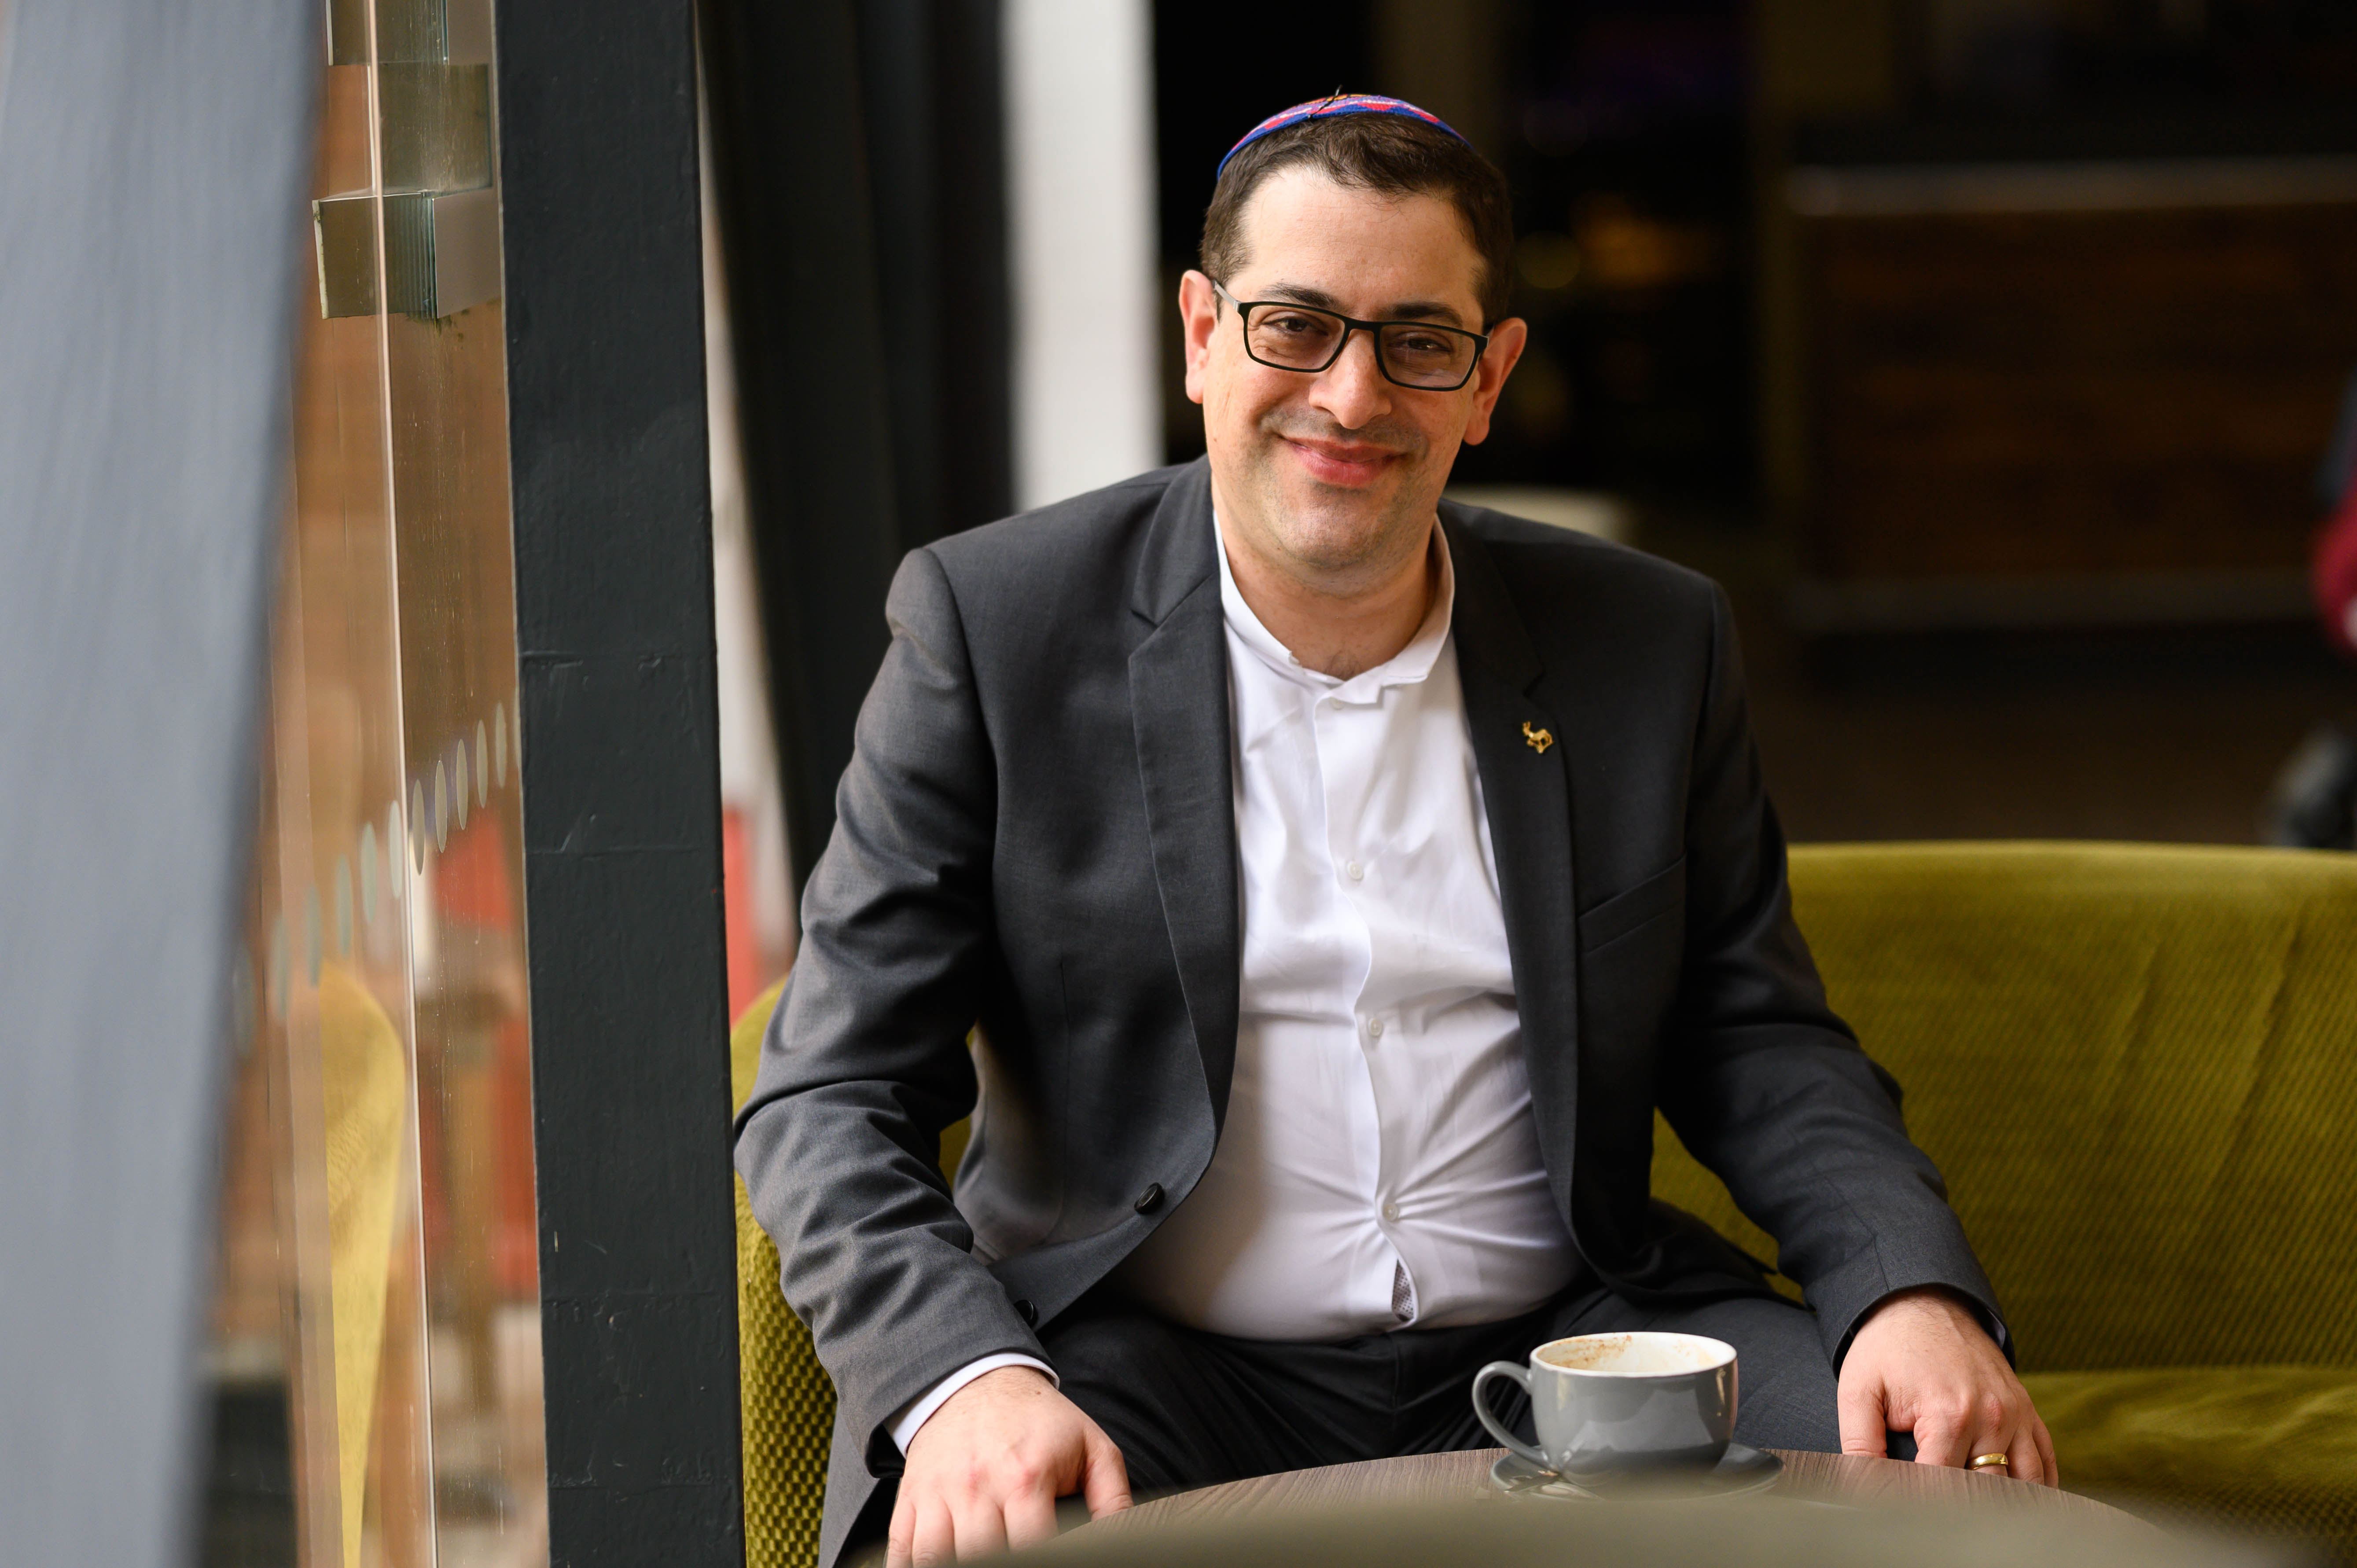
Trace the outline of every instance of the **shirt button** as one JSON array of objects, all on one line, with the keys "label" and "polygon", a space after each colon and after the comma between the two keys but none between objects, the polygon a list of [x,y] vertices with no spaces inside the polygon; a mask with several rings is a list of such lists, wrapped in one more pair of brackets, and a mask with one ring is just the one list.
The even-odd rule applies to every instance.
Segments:
[{"label": "shirt button", "polygon": [[1369,1020],[1367,1026],[1367,1029],[1371,1037],[1379,1038],[1383,1036],[1384,1029],[1383,1022],[1379,1016]]},{"label": "shirt button", "polygon": [[1382,1206],[1381,1214],[1385,1222],[1396,1222],[1399,1218],[1399,1208],[1395,1202],[1387,1201]]},{"label": "shirt button", "polygon": [[1349,879],[1354,882],[1362,881],[1364,874],[1364,869],[1361,863],[1355,860],[1347,861],[1344,870]]},{"label": "shirt button", "polygon": [[1135,1200],[1133,1208],[1139,1214],[1148,1213],[1160,1205],[1164,1197],[1164,1191],[1158,1183],[1149,1183]]}]

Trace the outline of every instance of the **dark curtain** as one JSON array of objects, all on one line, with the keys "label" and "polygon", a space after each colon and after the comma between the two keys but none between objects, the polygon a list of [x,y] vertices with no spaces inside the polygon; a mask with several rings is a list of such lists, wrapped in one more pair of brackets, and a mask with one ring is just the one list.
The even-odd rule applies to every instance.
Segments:
[{"label": "dark curtain", "polygon": [[889,638],[881,613],[891,575],[905,551],[1009,510],[1008,332],[997,0],[703,0],[704,46],[750,504],[788,826],[798,888],[832,830],[834,789],[850,757],[856,713]]}]

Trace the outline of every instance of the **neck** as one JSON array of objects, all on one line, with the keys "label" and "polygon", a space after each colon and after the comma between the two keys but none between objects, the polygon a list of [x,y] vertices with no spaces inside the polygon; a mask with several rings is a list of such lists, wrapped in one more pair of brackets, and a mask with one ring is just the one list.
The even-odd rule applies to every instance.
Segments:
[{"label": "neck", "polygon": [[1241,596],[1270,633],[1305,667],[1344,681],[1394,658],[1414,638],[1428,614],[1438,575],[1434,558],[1437,516],[1401,561],[1374,574],[1354,573],[1347,584],[1323,582],[1271,558],[1255,545],[1247,530],[1235,526],[1225,504],[1215,505],[1221,541]]}]

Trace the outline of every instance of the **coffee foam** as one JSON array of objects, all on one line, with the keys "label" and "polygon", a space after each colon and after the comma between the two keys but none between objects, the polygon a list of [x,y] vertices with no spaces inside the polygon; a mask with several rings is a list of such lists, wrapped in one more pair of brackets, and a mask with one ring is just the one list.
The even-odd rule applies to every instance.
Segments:
[{"label": "coffee foam", "polygon": [[1704,1370],[1722,1364],[1729,1359],[1726,1347],[1698,1337],[1638,1333],[1587,1336],[1549,1343],[1534,1353],[1537,1361],[1564,1369],[1634,1376],[1668,1375]]}]

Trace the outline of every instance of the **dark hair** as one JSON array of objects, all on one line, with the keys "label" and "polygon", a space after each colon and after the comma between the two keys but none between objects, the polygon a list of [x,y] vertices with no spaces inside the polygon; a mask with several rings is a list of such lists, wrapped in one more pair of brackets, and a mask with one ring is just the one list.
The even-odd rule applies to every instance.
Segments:
[{"label": "dark hair", "polygon": [[1203,271],[1222,285],[1247,263],[1242,218],[1252,195],[1269,175],[1296,165],[1311,164],[1337,184],[1395,198],[1424,193],[1452,204],[1481,263],[1476,288],[1487,326],[1510,313],[1514,242],[1509,191],[1501,171],[1453,134],[1404,115],[1359,113],[1309,119],[1273,133],[1236,152],[1222,172],[1205,214],[1200,257]]}]

